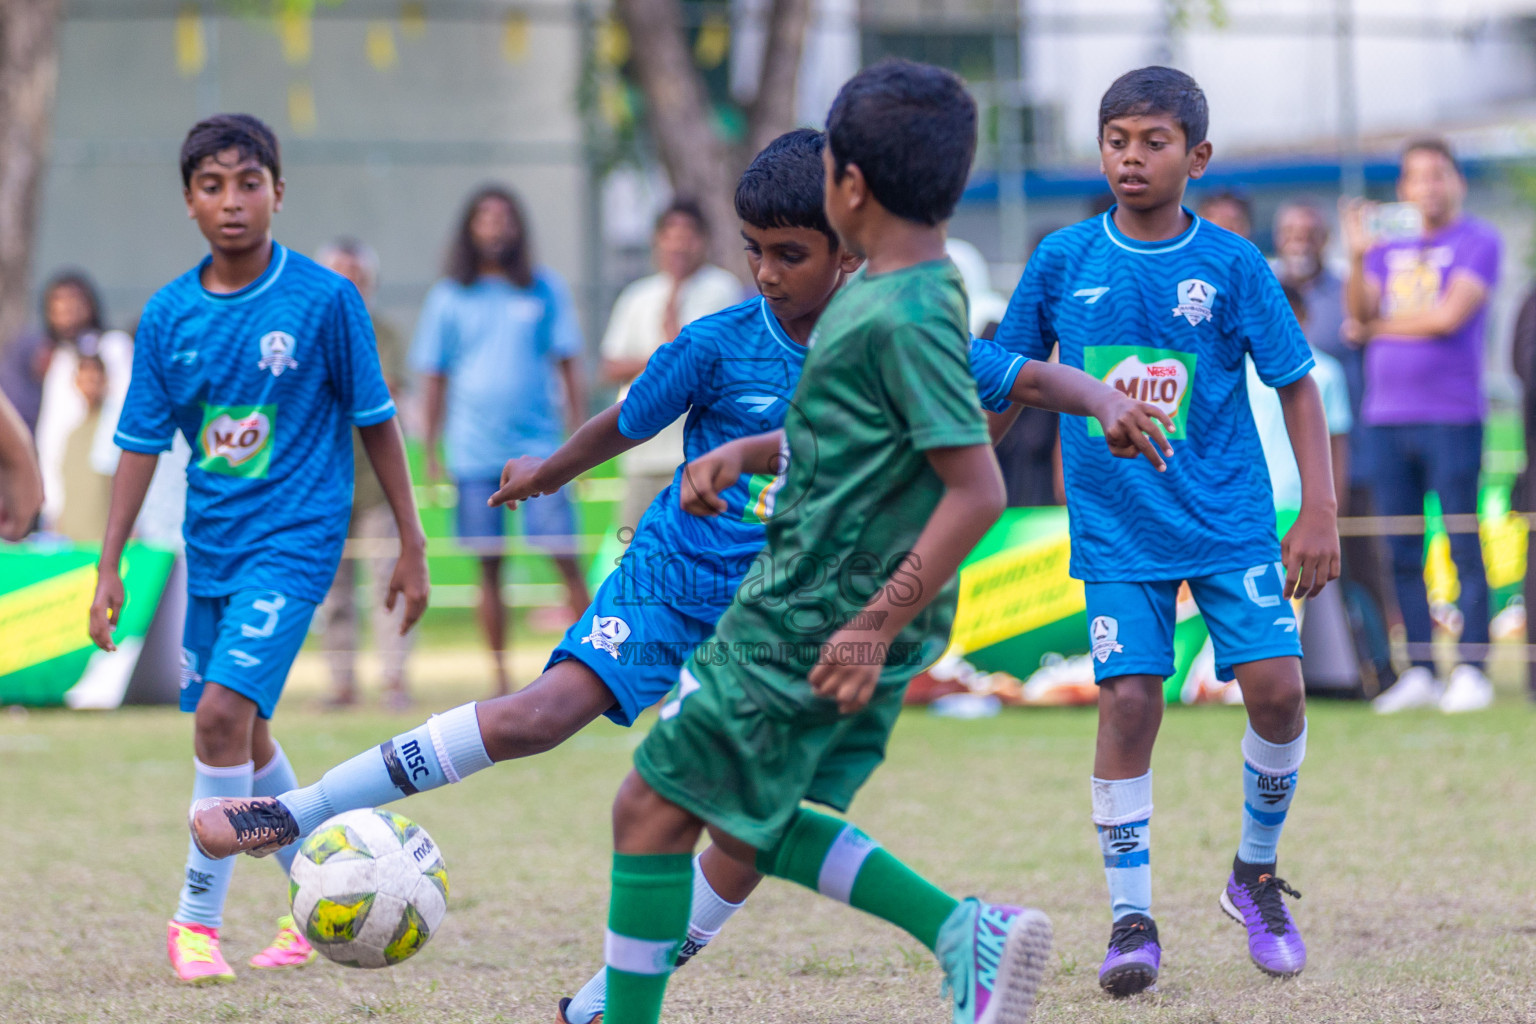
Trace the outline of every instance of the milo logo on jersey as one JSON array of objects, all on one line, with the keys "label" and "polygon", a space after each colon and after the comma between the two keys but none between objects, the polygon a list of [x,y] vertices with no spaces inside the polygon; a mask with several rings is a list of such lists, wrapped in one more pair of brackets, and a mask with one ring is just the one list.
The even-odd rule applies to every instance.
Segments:
[{"label": "milo logo on jersey", "polygon": [[[1157,405],[1172,418],[1175,427],[1167,434],[1171,438],[1184,438],[1191,390],[1196,373],[1197,357],[1196,353],[1137,346],[1089,346],[1084,348],[1084,370],[1135,400]],[[1090,417],[1087,424],[1090,436],[1103,437],[1102,424]]]},{"label": "milo logo on jersey", "polygon": [[270,464],[277,405],[245,406],[222,406],[205,404],[202,425],[197,435],[198,467],[205,471],[228,476],[256,479],[266,478]]}]

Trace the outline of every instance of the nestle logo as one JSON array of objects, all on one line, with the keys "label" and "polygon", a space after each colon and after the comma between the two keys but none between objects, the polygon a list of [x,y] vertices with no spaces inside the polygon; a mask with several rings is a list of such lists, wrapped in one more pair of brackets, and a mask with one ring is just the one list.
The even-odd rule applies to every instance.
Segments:
[{"label": "nestle logo", "polygon": [[1177,368],[1170,366],[1150,365],[1146,367],[1148,375],[1152,377],[1174,377],[1177,373]]}]

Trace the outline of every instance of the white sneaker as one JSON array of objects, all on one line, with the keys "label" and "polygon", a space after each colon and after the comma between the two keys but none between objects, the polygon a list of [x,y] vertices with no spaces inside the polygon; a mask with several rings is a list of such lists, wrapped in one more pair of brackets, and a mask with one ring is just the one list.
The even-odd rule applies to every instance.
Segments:
[{"label": "white sneaker", "polygon": [[1448,684],[1439,702],[1440,709],[1447,714],[1480,710],[1490,707],[1494,699],[1494,688],[1483,672],[1472,665],[1459,665],[1452,673]]},{"label": "white sneaker", "polygon": [[1442,686],[1429,669],[1415,665],[1400,675],[1395,684],[1376,698],[1372,705],[1374,711],[1381,714],[1390,714],[1410,709],[1439,706],[1442,695]]}]

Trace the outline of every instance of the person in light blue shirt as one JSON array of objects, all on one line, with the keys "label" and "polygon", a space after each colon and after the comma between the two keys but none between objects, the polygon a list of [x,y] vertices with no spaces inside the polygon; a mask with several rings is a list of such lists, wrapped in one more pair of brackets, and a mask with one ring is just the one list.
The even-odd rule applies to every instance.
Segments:
[{"label": "person in light blue shirt", "polygon": [[[506,518],[502,509],[487,505],[509,452],[548,455],[562,442],[562,419],[572,430],[584,420],[586,402],[581,359],[582,339],[571,296],[560,276],[533,263],[527,219],[519,200],[506,188],[488,185],[471,196],[462,213],[451,250],[447,277],[430,290],[421,313],[410,358],[412,369],[425,376],[427,465],[429,479],[443,479],[438,454],[440,440],[457,492],[457,532],[462,543],[480,555],[480,623],[492,653],[497,695],[510,691],[505,663],[506,613],[500,594]],[[567,588],[571,614],[579,616],[589,597],[576,557],[574,511],[565,490],[558,490],[525,504],[522,530],[529,545],[550,554]]]},{"label": "person in light blue shirt", "polygon": [[[402,546],[385,601],[391,609],[405,596],[404,633],[422,615],[428,594],[425,548],[394,404],[383,380],[368,312],[352,283],[272,240],[269,224],[284,195],[276,136],[250,115],[219,115],[194,125],[182,146],[181,169],[187,210],[210,245],[210,256],[153,295],[138,324],[132,376],[114,439],[121,450],[90,616],[90,637],[107,651],[126,596],[119,572],[122,552],[159,460],[178,433],[190,444],[185,520],[188,602],[183,638],[181,709],[195,714],[193,807],[216,798],[274,794],[293,787],[296,776],[269,726],[290,667],[336,571],[347,533],[353,490],[352,428],[355,424],[395,518]],[[219,949],[219,928],[233,865],[208,857],[194,842],[188,852],[177,910],[168,925],[167,949],[178,980],[194,985],[234,979]],[[260,968],[298,967],[316,955],[290,918],[283,919],[277,939],[250,962]],[[293,856],[285,850],[278,860],[286,875]]]}]

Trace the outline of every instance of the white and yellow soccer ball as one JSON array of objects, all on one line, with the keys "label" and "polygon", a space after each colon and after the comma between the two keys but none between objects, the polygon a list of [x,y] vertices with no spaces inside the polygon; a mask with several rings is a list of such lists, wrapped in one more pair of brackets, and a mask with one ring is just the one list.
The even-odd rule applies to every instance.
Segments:
[{"label": "white and yellow soccer ball", "polygon": [[312,945],[330,960],[346,966],[376,968],[397,964],[418,952],[441,925],[447,910],[448,880],[442,855],[429,834],[413,821],[388,810],[371,808],[348,811],[327,820],[301,843],[293,862],[289,880],[293,919]]}]

